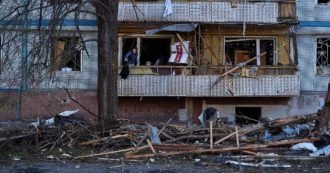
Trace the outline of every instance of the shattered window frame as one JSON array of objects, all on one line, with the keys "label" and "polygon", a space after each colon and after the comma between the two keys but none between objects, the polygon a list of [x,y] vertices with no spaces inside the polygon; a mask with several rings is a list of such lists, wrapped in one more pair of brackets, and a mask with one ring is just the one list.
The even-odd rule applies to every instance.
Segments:
[{"label": "shattered window frame", "polygon": [[[122,65],[122,59],[124,55],[125,57],[126,52],[123,52],[123,48],[124,44],[123,45],[123,40],[128,38],[135,39],[136,39],[136,46],[138,55],[137,60],[137,65],[135,66],[147,66],[145,65],[140,65],[140,61],[142,50],[141,52],[141,47],[142,39],[170,39],[170,44],[169,46],[170,48],[173,43],[174,45],[174,36],[169,34],[164,34],[160,35],[154,34],[156,35],[143,35],[145,34],[129,35],[130,36],[122,35],[120,34],[118,37],[118,67],[121,67]],[[147,65],[150,66],[160,66],[158,65]]]},{"label": "shattered window frame", "polygon": [[[279,61],[278,56],[277,49],[278,49],[277,45],[278,39],[276,36],[224,36],[223,47],[223,62],[227,62],[227,60],[226,45],[227,44],[226,40],[231,39],[245,39],[251,41],[255,41],[259,40],[259,48],[257,48],[257,44],[256,43],[255,50],[255,57],[258,53],[260,54],[262,53],[260,49],[260,41],[263,40],[272,40],[273,42],[273,63],[270,65],[260,65],[262,64],[257,65],[257,61],[255,61],[255,65],[260,66],[273,66],[277,65]],[[235,61],[234,63],[229,64],[234,66],[236,65]],[[251,57],[249,58],[254,58],[252,57]],[[259,63],[261,63],[260,61]],[[252,64],[254,64],[253,62]]]},{"label": "shattered window frame", "polygon": [[[82,51],[81,38],[76,36],[59,36],[61,37],[56,37],[56,38],[53,43],[52,50],[51,59],[52,71],[58,72],[73,73],[82,73],[83,71],[83,56]],[[61,42],[65,42],[63,46],[61,46],[63,47],[58,49],[58,45],[61,40],[66,40]],[[63,68],[69,67],[68,64],[72,62],[73,66],[70,71],[69,69],[65,69]],[[73,51],[72,52],[71,54],[70,52],[66,55],[63,55],[64,52],[68,50],[68,49]],[[67,48],[67,44],[70,44],[74,42],[74,47],[69,45]],[[67,55],[71,57],[66,58],[63,56],[68,56]],[[75,59],[79,57],[79,60]],[[79,64],[75,62],[77,62],[78,60]],[[71,56],[74,55],[75,57]],[[72,41],[69,43],[68,42]]]}]

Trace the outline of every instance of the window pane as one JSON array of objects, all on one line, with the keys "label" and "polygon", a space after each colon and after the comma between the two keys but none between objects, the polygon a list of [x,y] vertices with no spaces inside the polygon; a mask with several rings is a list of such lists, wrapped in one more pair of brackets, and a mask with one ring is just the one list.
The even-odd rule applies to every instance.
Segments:
[{"label": "window pane", "polygon": [[266,55],[260,57],[260,62],[261,60],[260,64],[263,65],[274,65],[274,40],[260,40],[260,53],[267,52]]},{"label": "window pane", "polygon": [[[225,51],[225,53],[227,64],[232,65],[244,62],[256,56],[256,40],[247,38],[248,39],[242,38],[226,38]],[[256,65],[256,61],[252,61],[254,62],[249,63],[249,65]]]},{"label": "window pane", "polygon": [[[226,38],[225,41],[226,41],[225,46],[225,53],[227,64],[232,65],[244,62],[256,56],[257,56],[257,49],[261,50],[260,51],[260,54],[267,51],[266,55],[260,57],[260,65],[274,65],[274,48],[275,42],[274,44],[274,39],[268,39],[246,38],[242,38],[236,37],[238,38]],[[252,62],[247,65],[256,65],[258,61],[252,61]],[[257,46],[257,40],[260,40],[260,46],[258,49]]]}]

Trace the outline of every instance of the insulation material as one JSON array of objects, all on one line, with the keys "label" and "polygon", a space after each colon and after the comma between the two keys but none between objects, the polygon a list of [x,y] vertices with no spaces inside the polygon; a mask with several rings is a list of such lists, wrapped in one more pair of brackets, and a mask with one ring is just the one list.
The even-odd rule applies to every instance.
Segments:
[{"label": "insulation material", "polygon": [[172,50],[171,56],[169,60],[170,63],[181,64],[188,64],[189,57],[187,52],[186,49],[189,49],[189,42],[187,41],[182,44],[178,42],[171,46],[171,52]]}]

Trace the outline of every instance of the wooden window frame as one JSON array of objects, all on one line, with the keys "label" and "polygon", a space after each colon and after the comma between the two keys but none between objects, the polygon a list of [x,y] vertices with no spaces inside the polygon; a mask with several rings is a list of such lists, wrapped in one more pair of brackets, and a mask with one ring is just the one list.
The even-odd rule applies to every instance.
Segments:
[{"label": "wooden window frame", "polygon": [[[226,62],[226,56],[225,58],[226,52],[226,39],[229,38],[246,39],[256,40],[257,44],[256,42],[256,55],[263,53],[261,52],[260,51],[260,40],[273,40],[274,43],[273,48],[273,65],[279,64],[278,63],[279,61],[278,56],[277,37],[275,36],[224,36],[224,41],[222,49],[224,50],[223,53],[223,62]],[[260,59],[257,59],[257,66],[260,66]],[[258,44],[258,40],[259,40],[259,44]],[[257,45],[259,46],[258,48]],[[233,65],[235,65],[234,63]]]}]

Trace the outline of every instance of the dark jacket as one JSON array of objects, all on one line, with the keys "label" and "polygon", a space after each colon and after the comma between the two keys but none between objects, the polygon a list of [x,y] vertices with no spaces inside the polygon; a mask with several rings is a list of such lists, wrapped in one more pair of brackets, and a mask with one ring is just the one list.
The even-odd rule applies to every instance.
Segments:
[{"label": "dark jacket", "polygon": [[137,64],[137,53],[132,53],[134,52],[130,51],[126,53],[124,58],[124,62],[127,61],[129,65],[133,65],[136,66]]}]

